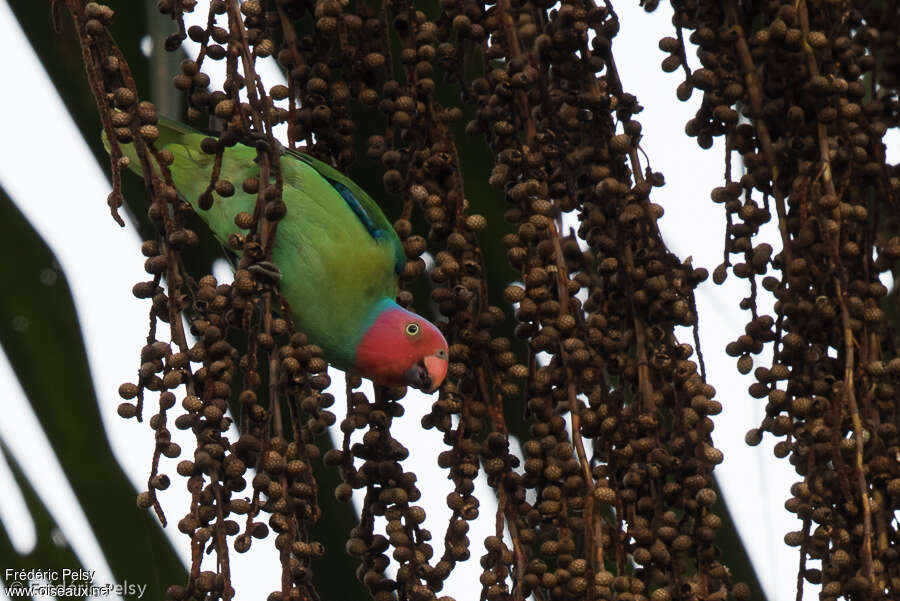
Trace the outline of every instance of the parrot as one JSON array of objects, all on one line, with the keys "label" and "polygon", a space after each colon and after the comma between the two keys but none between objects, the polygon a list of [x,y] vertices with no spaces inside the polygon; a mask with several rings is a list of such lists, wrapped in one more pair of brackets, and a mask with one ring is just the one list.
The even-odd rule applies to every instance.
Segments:
[{"label": "parrot", "polygon": [[[441,385],[448,371],[448,345],[440,330],[429,321],[397,304],[398,276],[405,266],[406,257],[400,238],[376,202],[362,188],[331,165],[302,152],[281,148],[280,162],[286,213],[278,223],[271,259],[280,274],[278,288],[292,309],[294,325],[323,350],[324,358],[333,365],[384,386],[409,386],[431,393]],[[201,143],[207,135],[177,121],[159,115],[155,148],[171,150],[175,160],[169,167],[177,192],[191,205],[223,245],[231,234],[240,232],[233,219],[241,211],[253,214],[257,196],[244,193],[239,183],[250,177],[258,177],[257,149],[240,142],[224,150],[220,178],[239,184],[234,195],[225,199],[214,193],[215,202],[209,210],[200,209],[198,199],[207,188],[211,177],[215,156],[201,151]],[[133,144],[120,144],[124,155],[129,158],[129,168],[140,175],[141,169]],[[109,152],[109,144],[104,133],[104,144]]]}]

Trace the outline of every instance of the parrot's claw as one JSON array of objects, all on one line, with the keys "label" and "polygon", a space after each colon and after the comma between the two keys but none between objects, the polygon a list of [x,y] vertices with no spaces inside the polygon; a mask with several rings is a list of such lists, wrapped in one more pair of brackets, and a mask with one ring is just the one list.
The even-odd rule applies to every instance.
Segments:
[{"label": "parrot's claw", "polygon": [[241,138],[241,143],[255,148],[258,150],[265,152],[269,151],[272,146],[272,142],[274,142],[274,148],[279,155],[283,154],[283,149],[281,144],[278,140],[273,138],[271,142],[267,136],[264,133],[256,131],[252,131]]},{"label": "parrot's claw", "polygon": [[259,280],[264,283],[273,284],[277,284],[282,278],[282,274],[278,267],[273,263],[269,261],[261,261],[248,267],[248,270]]}]

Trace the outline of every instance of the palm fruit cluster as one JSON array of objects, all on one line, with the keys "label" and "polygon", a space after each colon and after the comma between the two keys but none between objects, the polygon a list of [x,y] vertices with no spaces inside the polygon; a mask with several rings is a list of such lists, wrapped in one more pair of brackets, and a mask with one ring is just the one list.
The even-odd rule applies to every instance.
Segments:
[{"label": "palm fruit cluster", "polygon": [[[661,40],[658,46],[669,54],[661,66],[666,72],[682,68],[685,76],[676,93],[684,101],[695,91],[703,96],[696,114],[684,130],[706,149],[717,136],[725,139],[725,181],[710,194],[713,202],[724,206],[726,218],[725,262],[715,270],[714,279],[721,283],[730,272],[749,281],[751,293],[740,305],[752,315],[744,330],[725,350],[736,359],[738,371],[756,376],[748,394],[766,402],[764,420],[747,434],[747,443],[757,445],[766,432],[781,439],[773,449],[777,457],[788,459],[799,477],[784,507],[799,518],[800,529],[785,534],[785,542],[800,549],[799,588],[806,582],[821,586],[820,599],[893,599],[900,595],[900,563],[896,514],[900,504],[900,407],[896,296],[889,296],[881,275],[897,275],[900,244],[897,227],[900,170],[886,160],[885,132],[898,126],[898,6],[896,2],[710,2],[692,0],[673,3],[675,35]],[[762,228],[778,226],[782,250],[754,240]],[[774,296],[774,315],[757,312],[757,293]],[[692,70],[686,58],[695,51],[700,67]],[[806,563],[820,559],[821,568]]]},{"label": "palm fruit cluster", "polygon": [[[663,209],[650,201],[651,188],[663,185],[663,175],[643,168],[638,152],[642,128],[635,116],[641,108],[636,97],[623,90],[612,54],[619,21],[612,9],[565,2],[557,7],[501,1],[487,9],[476,23],[462,5],[450,22],[480,25],[489,36],[484,73],[470,84],[477,111],[466,131],[485,137],[497,156],[490,183],[504,192],[508,206],[504,217],[517,228],[504,238],[510,261],[522,279],[504,290],[505,299],[516,306],[516,335],[528,341],[527,411],[531,420],[530,438],[524,442],[524,473],[497,478],[510,504],[505,516],[510,531],[519,533],[512,553],[496,541],[487,541],[482,564],[491,570],[482,581],[489,599],[534,595],[540,599],[603,599],[748,598],[748,586],[734,582],[719,559],[714,537],[722,519],[711,510],[716,498],[711,473],[723,454],[712,445],[712,416],[722,410],[712,387],[705,383],[692,346],[675,340],[674,326],[696,326],[694,288],[708,276],[706,270],[683,263],[666,250],[656,225]],[[579,231],[564,231],[562,214],[575,213]],[[488,445],[485,468],[497,452]],[[507,573],[514,575],[509,591],[505,590]]]}]

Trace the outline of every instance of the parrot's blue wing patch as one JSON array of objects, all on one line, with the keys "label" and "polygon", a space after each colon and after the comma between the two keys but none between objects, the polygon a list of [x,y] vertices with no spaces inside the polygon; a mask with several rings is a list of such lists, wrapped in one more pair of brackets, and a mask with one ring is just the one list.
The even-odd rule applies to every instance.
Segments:
[{"label": "parrot's blue wing patch", "polygon": [[387,234],[383,229],[379,229],[374,223],[360,202],[346,186],[339,182],[331,180],[327,180],[334,187],[354,212],[370,234],[375,238],[383,237]]}]

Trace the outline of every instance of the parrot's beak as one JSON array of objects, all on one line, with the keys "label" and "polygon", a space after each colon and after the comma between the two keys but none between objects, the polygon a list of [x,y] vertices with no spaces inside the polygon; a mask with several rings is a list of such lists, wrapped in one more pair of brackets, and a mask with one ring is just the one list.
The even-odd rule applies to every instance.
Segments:
[{"label": "parrot's beak", "polygon": [[431,387],[427,392],[432,393],[441,385],[445,378],[448,370],[448,362],[446,355],[442,357],[434,355],[430,355],[423,360],[431,382]]},{"label": "parrot's beak", "polygon": [[427,393],[432,393],[440,386],[446,376],[448,368],[448,358],[435,355],[430,355],[417,362],[404,372],[404,379],[407,385],[422,390]]}]

